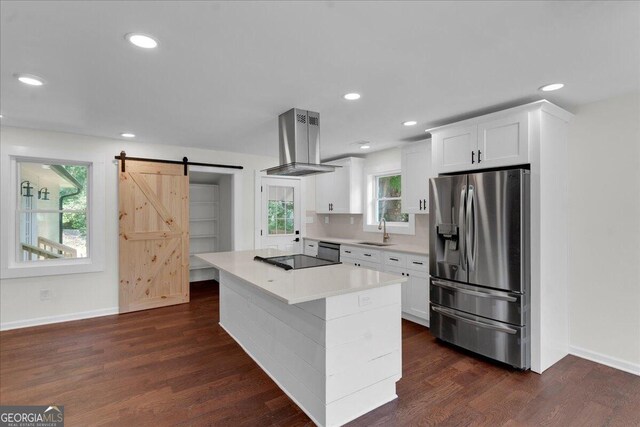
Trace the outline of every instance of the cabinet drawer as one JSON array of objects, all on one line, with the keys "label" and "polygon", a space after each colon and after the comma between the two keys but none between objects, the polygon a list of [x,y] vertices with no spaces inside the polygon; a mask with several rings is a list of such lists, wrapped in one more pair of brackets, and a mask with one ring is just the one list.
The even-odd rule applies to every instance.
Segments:
[{"label": "cabinet drawer", "polygon": [[383,264],[387,266],[393,266],[403,268],[406,266],[407,259],[407,255],[398,253],[388,252],[384,252],[383,257]]},{"label": "cabinet drawer", "polygon": [[311,256],[316,257],[318,253],[318,242],[314,241],[306,240],[305,238],[304,245],[304,254],[307,255]]},{"label": "cabinet drawer", "polygon": [[359,248],[359,254],[358,258],[359,258],[363,261],[365,261],[371,263],[380,263],[381,261],[381,252],[377,250],[372,250],[364,248]]},{"label": "cabinet drawer", "polygon": [[358,248],[350,246],[341,245],[340,248],[340,255],[341,261],[343,257],[352,258],[353,258],[357,257],[358,249]]},{"label": "cabinet drawer", "polygon": [[429,263],[428,256],[412,255],[407,255],[406,268],[409,269],[419,271],[428,272],[428,265]]}]

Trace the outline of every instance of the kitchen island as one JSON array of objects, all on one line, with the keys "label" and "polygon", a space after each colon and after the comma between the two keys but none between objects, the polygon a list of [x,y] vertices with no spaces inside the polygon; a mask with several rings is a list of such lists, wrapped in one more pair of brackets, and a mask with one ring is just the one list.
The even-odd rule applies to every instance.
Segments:
[{"label": "kitchen island", "polygon": [[269,257],[289,254],[275,249],[200,254],[196,256],[220,270],[220,324],[297,405],[318,425],[339,426],[396,398],[395,384],[401,377],[401,282],[406,281],[404,277],[341,264],[287,271],[272,265],[253,260],[254,256]]}]

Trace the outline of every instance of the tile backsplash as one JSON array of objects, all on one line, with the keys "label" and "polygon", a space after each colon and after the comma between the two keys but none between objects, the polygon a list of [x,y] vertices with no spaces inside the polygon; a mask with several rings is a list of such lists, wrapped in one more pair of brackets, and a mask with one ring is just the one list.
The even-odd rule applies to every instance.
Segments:
[{"label": "tile backsplash", "polygon": [[[314,211],[306,211],[306,217],[313,217],[313,223],[306,223],[306,232],[308,236],[317,237],[330,237],[350,239],[359,239],[369,241],[373,241],[382,240],[382,233],[368,232],[363,231],[363,215],[339,214],[318,214]],[[400,244],[425,245],[428,246],[429,236],[429,214],[415,215],[415,235],[406,235],[390,233],[390,242]],[[329,217],[329,223],[325,225],[325,217]],[[351,224],[351,218],[353,218],[353,224]]]}]

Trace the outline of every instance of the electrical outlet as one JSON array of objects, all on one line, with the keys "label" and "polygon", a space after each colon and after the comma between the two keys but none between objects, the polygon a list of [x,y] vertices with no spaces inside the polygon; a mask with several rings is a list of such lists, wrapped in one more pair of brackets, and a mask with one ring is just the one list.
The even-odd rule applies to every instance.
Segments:
[{"label": "electrical outlet", "polygon": [[352,217],[350,217],[350,224],[353,225],[354,225],[354,218]]},{"label": "electrical outlet", "polygon": [[324,222],[325,224],[329,224],[329,217],[327,216],[324,217]]},{"label": "electrical outlet", "polygon": [[40,292],[40,299],[41,301],[50,300],[52,296],[51,293],[52,292],[48,289],[41,289]]}]

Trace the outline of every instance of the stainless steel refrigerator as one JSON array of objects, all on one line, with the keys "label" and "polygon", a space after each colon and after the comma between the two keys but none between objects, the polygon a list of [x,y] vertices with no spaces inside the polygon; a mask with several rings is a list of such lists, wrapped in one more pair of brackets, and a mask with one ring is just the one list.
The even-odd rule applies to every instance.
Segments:
[{"label": "stainless steel refrigerator", "polygon": [[521,369],[530,369],[530,268],[529,171],[524,168],[456,175],[442,176],[430,180],[429,190],[430,202],[430,332],[442,340]]}]

